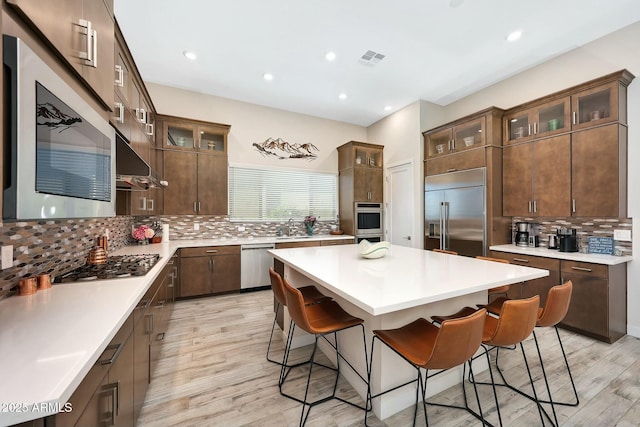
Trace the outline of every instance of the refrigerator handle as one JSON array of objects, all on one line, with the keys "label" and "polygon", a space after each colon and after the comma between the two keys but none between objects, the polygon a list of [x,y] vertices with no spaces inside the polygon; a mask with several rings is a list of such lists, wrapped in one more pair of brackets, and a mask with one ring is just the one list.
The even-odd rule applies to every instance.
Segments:
[{"label": "refrigerator handle", "polygon": [[440,219],[440,249],[448,249],[448,230],[449,202],[441,202]]}]

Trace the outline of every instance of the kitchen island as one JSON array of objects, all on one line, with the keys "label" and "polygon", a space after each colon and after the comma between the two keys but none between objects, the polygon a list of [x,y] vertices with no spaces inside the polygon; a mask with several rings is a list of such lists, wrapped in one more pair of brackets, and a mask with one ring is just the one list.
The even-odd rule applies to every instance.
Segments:
[{"label": "kitchen island", "polygon": [[[399,327],[418,318],[438,314],[450,314],[467,305],[487,302],[487,289],[502,285],[511,284],[547,276],[547,270],[504,264],[392,245],[385,257],[377,259],[364,259],[359,254],[357,245],[344,246],[279,249],[269,251],[285,265],[285,278],[294,286],[315,285],[324,293],[333,297],[349,313],[364,319],[369,347],[373,330]],[[376,393],[415,377],[415,371],[388,349],[377,345],[372,372],[372,393]],[[374,411],[381,420],[415,403],[415,388],[404,387],[374,400]],[[341,331],[341,352],[364,374],[366,370],[359,330]],[[461,370],[452,370],[429,382],[429,393],[434,394],[459,382],[461,378]],[[343,374],[364,400],[367,386],[352,372],[344,369]],[[301,333],[296,339],[299,345],[312,342]]]}]

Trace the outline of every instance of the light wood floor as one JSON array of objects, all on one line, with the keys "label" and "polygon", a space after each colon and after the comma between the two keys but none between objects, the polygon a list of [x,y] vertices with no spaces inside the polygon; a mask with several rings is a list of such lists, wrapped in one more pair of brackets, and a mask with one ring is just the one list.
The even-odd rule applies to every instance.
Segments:
[{"label": "light wood floor", "polygon": [[[264,360],[272,319],[272,292],[268,290],[176,302],[157,369],[152,379],[138,424],[145,427],[188,426],[292,426],[299,424],[300,404],[279,395],[277,385],[279,367]],[[614,426],[627,427],[640,425],[640,340],[627,336],[610,346],[560,329],[581,401],[579,407],[558,407],[558,417],[562,426]],[[545,358],[554,398],[569,398],[571,390],[564,370],[553,329],[544,328],[537,331],[543,353],[552,356]],[[535,426],[541,424],[535,405],[527,399],[503,387],[497,391],[504,423],[508,426]],[[333,400],[312,408],[307,426],[363,426],[363,411]],[[463,411],[429,406],[428,411],[430,426],[455,426],[480,425],[478,421]],[[506,376],[513,384],[527,390],[528,382],[520,351],[502,351],[500,361]],[[400,426],[411,425],[414,410],[410,408],[383,421],[370,414],[367,423],[372,426]],[[490,386],[480,386],[480,396],[488,421],[497,425],[498,421]],[[531,337],[525,344],[538,392],[545,390]],[[433,397],[434,401],[459,403],[463,400],[459,385]],[[301,367],[290,375],[289,390],[298,390],[306,376]],[[348,383],[341,378],[338,386],[340,395],[362,403]],[[321,384],[323,376],[322,371],[314,381],[314,392],[321,393],[326,390]],[[281,355],[282,340],[274,340],[277,357]],[[417,425],[424,425],[424,417],[419,410]],[[478,375],[478,380],[488,379],[488,373]]]}]

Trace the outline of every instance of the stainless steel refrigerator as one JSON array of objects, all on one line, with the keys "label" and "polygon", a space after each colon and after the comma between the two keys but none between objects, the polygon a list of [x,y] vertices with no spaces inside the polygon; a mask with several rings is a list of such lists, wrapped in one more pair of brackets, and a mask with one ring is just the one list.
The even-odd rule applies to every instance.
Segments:
[{"label": "stainless steel refrigerator", "polygon": [[466,170],[425,177],[425,249],[433,249],[437,248],[455,251],[460,255],[474,256],[485,254],[486,231],[486,167]]}]

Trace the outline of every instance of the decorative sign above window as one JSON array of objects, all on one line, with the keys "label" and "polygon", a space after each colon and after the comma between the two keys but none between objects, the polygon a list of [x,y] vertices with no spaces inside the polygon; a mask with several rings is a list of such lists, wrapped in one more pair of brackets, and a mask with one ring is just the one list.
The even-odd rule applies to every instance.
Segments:
[{"label": "decorative sign above window", "polygon": [[275,139],[269,138],[260,143],[254,143],[252,144],[260,154],[267,157],[272,156],[276,157],[279,159],[301,159],[314,160],[318,157],[314,152],[318,151],[317,147],[311,143],[306,143],[302,144],[296,143],[292,144],[279,138]]}]

